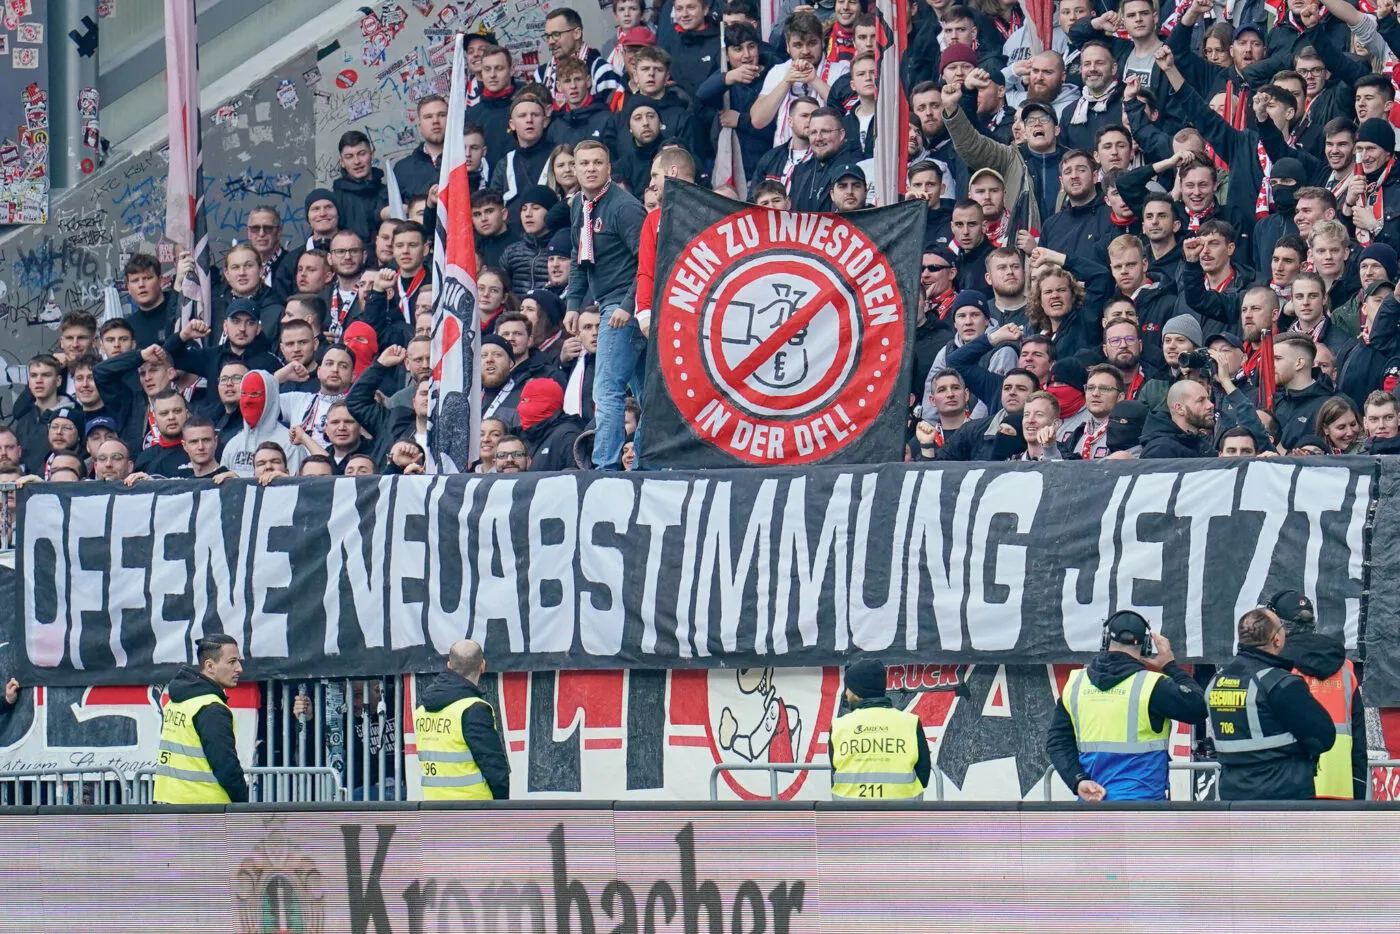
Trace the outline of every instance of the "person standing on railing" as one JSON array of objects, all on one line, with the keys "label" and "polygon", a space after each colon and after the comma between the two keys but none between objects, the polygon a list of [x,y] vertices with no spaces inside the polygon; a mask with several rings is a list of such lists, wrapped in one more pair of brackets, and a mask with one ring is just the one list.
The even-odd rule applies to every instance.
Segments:
[{"label": "person standing on railing", "polygon": [[877,659],[862,659],[849,665],[845,674],[845,698],[850,711],[833,722],[828,749],[833,769],[832,797],[838,800],[920,799],[931,775],[931,758],[922,724],[916,715],[894,708],[886,693],[886,669]]},{"label": "person standing on railing", "polygon": [[249,790],[237,752],[233,717],[225,693],[237,685],[242,669],[239,648],[233,637],[223,634],[210,634],[199,641],[197,652],[198,669],[183,665],[168,685],[169,700],[164,707],[154,794],[155,803],[192,804],[248,802]]},{"label": "person standing on railing", "polygon": [[1261,607],[1246,612],[1238,622],[1237,639],[1240,653],[1219,671],[1206,690],[1212,733],[1221,767],[1220,794],[1222,800],[1307,800],[1315,797],[1314,778],[1319,757],[1335,745],[1336,731],[1328,710],[1313,697],[1303,679],[1291,672],[1294,663],[1283,655],[1288,632],[1273,608]]},{"label": "person standing on railing", "polygon": [[1365,717],[1360,681],[1341,638],[1315,632],[1316,616],[1312,600],[1296,590],[1285,590],[1275,595],[1268,603],[1289,631],[1282,656],[1293,663],[1293,673],[1302,677],[1312,695],[1330,714],[1336,733],[1336,743],[1319,758],[1314,784],[1317,798],[1365,800],[1369,778]]},{"label": "person standing on railing", "polygon": [[508,800],[510,791],[510,767],[497,726],[495,712],[483,696],[478,683],[486,665],[482,647],[472,640],[461,640],[451,645],[446,670],[425,688],[414,714],[417,746],[424,800]]},{"label": "person standing on railing", "polygon": [[1084,801],[1125,800],[1167,800],[1170,757],[1168,751],[1172,720],[1193,724],[1205,723],[1208,713],[1201,687],[1176,663],[1169,640],[1151,632],[1147,621],[1138,613],[1126,609],[1110,616],[1104,627],[1100,651],[1085,668],[1072,672],[1055,709],[1046,745],[1049,758],[1063,781]]}]

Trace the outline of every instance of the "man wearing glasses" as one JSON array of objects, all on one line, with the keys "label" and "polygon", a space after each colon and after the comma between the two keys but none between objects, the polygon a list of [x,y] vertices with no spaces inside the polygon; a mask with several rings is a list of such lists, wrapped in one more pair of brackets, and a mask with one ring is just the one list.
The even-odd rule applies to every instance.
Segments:
[{"label": "man wearing glasses", "polygon": [[521,438],[511,435],[501,437],[497,443],[494,455],[494,472],[499,474],[525,472],[529,466],[529,459],[525,442]]},{"label": "man wearing glasses", "polygon": [[[1080,411],[1062,423],[1059,439],[1062,449],[1072,453],[1077,459],[1088,460],[1105,458],[1109,453],[1107,431],[1112,410],[1123,397],[1123,377],[1115,365],[1101,364],[1088,368],[1084,392],[1086,404]],[[1113,327],[1121,328],[1122,324]]]},{"label": "man wearing glasses", "polygon": [[1314,777],[1319,757],[1333,746],[1337,735],[1330,714],[1311,694],[1303,678],[1291,673],[1292,662],[1280,656],[1288,634],[1275,611],[1265,606],[1247,611],[1238,621],[1239,654],[1220,670],[1207,688],[1211,730],[1221,767],[1220,792],[1222,800],[1307,800],[1315,798]]},{"label": "man wearing glasses", "polygon": [[364,307],[360,287],[365,268],[367,252],[360,237],[352,231],[341,231],[332,238],[329,253],[330,263],[334,276],[328,296],[330,315],[328,329],[337,340],[344,329]]},{"label": "man wearing glasses", "polygon": [[295,285],[296,262],[283,247],[281,236],[282,226],[280,215],[276,208],[269,205],[258,205],[249,215],[246,226],[247,243],[256,250],[262,262],[262,282],[271,288],[279,301],[283,301],[296,290]]}]

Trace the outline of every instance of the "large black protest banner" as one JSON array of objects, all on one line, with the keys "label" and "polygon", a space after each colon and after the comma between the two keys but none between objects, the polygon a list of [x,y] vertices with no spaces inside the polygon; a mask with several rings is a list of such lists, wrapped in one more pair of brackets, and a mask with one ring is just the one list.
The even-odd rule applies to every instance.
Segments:
[{"label": "large black protest banner", "polygon": [[677,468],[886,462],[902,460],[923,227],[927,212],[916,202],[842,215],[779,212],[734,202],[693,185],[667,182],[658,241],[652,327],[644,396],[643,459]]},{"label": "large black protest banner", "polygon": [[[873,467],[632,475],[565,474],[489,479],[466,476],[308,480],[270,485],[154,482],[132,489],[94,484],[48,485],[22,492],[19,608],[0,640],[15,642],[19,677],[28,684],[149,683],[168,676],[202,634],[223,631],[240,640],[250,677],[315,677],[434,670],[451,642],[466,635],[484,643],[493,670],[805,666],[836,664],[864,651],[894,662],[1069,662],[1096,650],[1102,621],[1116,608],[1136,608],[1171,639],[1181,658],[1218,661],[1232,654],[1235,618],[1282,588],[1302,588],[1316,600],[1322,630],[1342,633],[1353,648],[1365,618],[1367,524],[1377,467],[1373,460],[1263,461]],[[1400,575],[1370,582],[1370,595],[1396,588]]]}]

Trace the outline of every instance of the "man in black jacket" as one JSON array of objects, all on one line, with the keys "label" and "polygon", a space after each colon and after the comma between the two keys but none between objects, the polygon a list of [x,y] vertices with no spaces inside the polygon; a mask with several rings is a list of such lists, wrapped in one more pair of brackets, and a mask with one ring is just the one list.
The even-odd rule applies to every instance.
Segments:
[{"label": "man in black jacket", "polygon": [[[460,724],[455,725],[494,800],[508,800],[510,796],[510,765],[499,734],[495,714],[488,702],[470,703],[462,710]],[[483,698],[478,682],[485,669],[485,658],[481,646],[472,640],[461,640],[451,645],[446,669],[422,690],[418,710],[432,715],[464,700]],[[420,764],[425,767],[432,764],[425,761],[421,753],[423,745],[420,740]]]},{"label": "man in black jacket", "polygon": [[585,428],[583,418],[563,413],[564,389],[556,380],[546,377],[537,377],[525,382],[517,411],[529,458],[528,470],[536,472],[574,469],[577,465],[574,456],[575,441]]},{"label": "man in black jacket", "polygon": [[[199,739],[201,754],[214,778],[233,803],[247,802],[249,798],[248,786],[237,753],[232,712],[228,705],[227,692],[237,685],[242,668],[238,645],[232,637],[224,634],[212,634],[201,639],[198,646],[198,668],[182,665],[167,687],[170,706],[183,704],[211,694],[215,700],[200,707],[189,720]],[[177,780],[176,793],[163,797],[160,785],[166,776],[158,775],[156,793],[158,801],[175,804],[188,803],[178,791],[178,786],[194,784]],[[161,736],[173,728],[169,708]]]},{"label": "man in black jacket", "polygon": [[388,217],[388,199],[383,170],[373,166],[374,152],[370,139],[361,131],[351,130],[341,136],[338,146],[341,173],[335,180],[332,187],[339,212],[339,228],[356,232],[364,242],[371,242],[376,235],[380,222]]},{"label": "man in black jacket", "polygon": [[[1369,776],[1365,709],[1362,699],[1360,682],[1346,656],[1345,644],[1340,637],[1315,632],[1316,614],[1311,600],[1296,590],[1285,590],[1271,598],[1269,603],[1288,630],[1288,638],[1281,657],[1292,662],[1294,673],[1303,675],[1314,697],[1329,686],[1325,683],[1349,669],[1350,675],[1338,679],[1344,685],[1350,680],[1351,692],[1345,703],[1350,707],[1349,730],[1349,760],[1352,800],[1364,800],[1367,796]],[[1330,764],[1326,759],[1343,751],[1335,747],[1325,755],[1319,773],[1325,772]],[[1337,797],[1329,794],[1319,787],[1319,797]]]},{"label": "man in black jacket", "polygon": [[1149,417],[1142,434],[1142,459],[1183,458],[1199,458],[1215,456],[1212,432],[1215,426],[1215,408],[1209,391],[1198,381],[1186,378],[1173,384],[1167,395],[1166,411],[1155,413]]},{"label": "man in black jacket", "polygon": [[1272,408],[1279,426],[1280,442],[1285,450],[1292,450],[1305,437],[1313,434],[1318,409],[1336,393],[1313,378],[1317,349],[1314,340],[1306,333],[1290,332],[1275,337],[1273,342],[1276,377],[1276,386]]},{"label": "man in black jacket", "polygon": [[420,99],[416,105],[418,129],[423,140],[414,150],[394,163],[393,171],[405,203],[413,198],[426,195],[431,187],[438,184],[440,175],[440,161],[444,148],[447,121],[448,103],[442,95],[430,94]]},{"label": "man in black jacket", "polygon": [[823,107],[812,112],[808,122],[808,135],[813,156],[798,166],[793,173],[789,190],[794,211],[828,212],[832,210],[830,191],[834,178],[833,173],[849,162],[858,162],[863,156],[847,139],[842,115],[831,108]]},{"label": "man in black jacket", "polygon": [[1335,744],[1336,730],[1326,709],[1313,698],[1302,678],[1290,673],[1293,663],[1282,654],[1289,634],[1275,612],[1263,607],[1247,611],[1238,622],[1239,653],[1217,673],[1206,691],[1212,730],[1221,767],[1220,793],[1223,800],[1309,800],[1315,798],[1314,777],[1318,758]]},{"label": "man in black jacket", "polygon": [[[1123,800],[1166,800],[1169,762],[1165,735],[1159,740],[1161,748],[1152,750],[1101,749],[1104,725],[1129,741],[1145,739],[1138,724],[1118,715],[1136,711],[1135,679],[1144,678],[1150,725],[1153,735],[1166,733],[1169,721],[1203,725],[1208,716],[1203,691],[1190,674],[1177,664],[1168,639],[1151,632],[1144,617],[1130,610],[1115,613],[1105,625],[1105,646],[1082,672],[1073,672],[1055,709],[1046,745],[1047,753],[1061,779],[1084,801]],[[1150,639],[1153,653],[1147,654]]]}]

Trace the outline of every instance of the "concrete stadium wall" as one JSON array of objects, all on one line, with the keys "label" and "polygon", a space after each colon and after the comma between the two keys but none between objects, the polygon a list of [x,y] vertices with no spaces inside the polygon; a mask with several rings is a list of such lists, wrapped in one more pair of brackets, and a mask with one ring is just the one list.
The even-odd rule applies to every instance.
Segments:
[{"label": "concrete stadium wall", "polygon": [[[336,177],[337,139],[349,128],[361,129],[372,137],[382,160],[396,158],[416,146],[415,103],[422,94],[445,90],[451,57],[440,38],[424,38],[423,29],[480,23],[491,29],[524,60],[537,62],[546,5],[529,0],[508,0],[485,9],[461,3],[384,4],[325,44],[307,49],[277,65],[241,93],[203,110],[204,162],[208,227],[215,259],[243,235],[248,213],[264,202],[283,212],[286,242],[292,246],[306,238],[305,194]],[[159,251],[164,224],[166,163],[163,138],[149,151],[118,156],[79,186],[53,195],[48,224],[15,228],[0,239],[0,384],[24,379],[20,366],[35,353],[57,345],[57,320],[68,310],[102,311],[103,289],[117,278],[127,256],[138,250],[160,254],[170,271],[170,250]],[[588,39],[596,43],[609,34],[604,9],[583,10]]]}]

